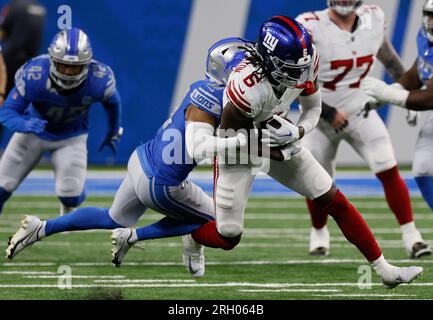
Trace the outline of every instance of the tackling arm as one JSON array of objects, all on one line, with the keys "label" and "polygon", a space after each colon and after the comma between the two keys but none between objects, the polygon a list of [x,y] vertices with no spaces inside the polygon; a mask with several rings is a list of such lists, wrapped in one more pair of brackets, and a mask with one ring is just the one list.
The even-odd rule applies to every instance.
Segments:
[{"label": "tackling arm", "polygon": [[246,136],[240,133],[233,137],[224,138],[215,136],[215,118],[208,113],[191,104],[187,109],[185,114],[186,126],[185,138],[187,151],[190,157],[197,161],[212,157],[218,153],[235,151],[240,147],[246,146],[247,140]]}]

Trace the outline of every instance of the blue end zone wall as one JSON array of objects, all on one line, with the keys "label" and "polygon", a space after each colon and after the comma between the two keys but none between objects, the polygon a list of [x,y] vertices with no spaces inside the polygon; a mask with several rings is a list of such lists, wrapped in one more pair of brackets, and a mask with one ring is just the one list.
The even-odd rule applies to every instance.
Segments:
[{"label": "blue end zone wall", "polygon": [[[97,150],[105,135],[107,126],[106,117],[101,105],[94,105],[90,111],[89,162],[94,164],[109,163],[126,163],[133,150],[141,143],[149,139],[166,119],[171,101],[191,10],[192,1],[188,0],[177,1],[169,0],[142,0],[138,1],[98,0],[87,1],[83,0],[68,1],[62,0],[39,0],[47,9],[47,21],[43,45],[41,51],[45,52],[54,34],[58,32],[57,21],[60,16],[57,12],[58,7],[65,4],[71,6],[73,15],[72,22],[73,26],[80,27],[88,33],[94,49],[94,58],[111,66],[115,72],[119,91],[123,102],[123,124],[125,131],[117,156],[112,157],[109,149],[99,153]],[[10,133],[3,136],[3,147],[7,143]]]}]

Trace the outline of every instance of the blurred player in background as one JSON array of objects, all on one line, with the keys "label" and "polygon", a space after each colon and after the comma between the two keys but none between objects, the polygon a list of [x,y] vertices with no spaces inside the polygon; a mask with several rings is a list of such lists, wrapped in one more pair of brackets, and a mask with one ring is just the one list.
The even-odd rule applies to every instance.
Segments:
[{"label": "blurred player in background", "polygon": [[[321,95],[317,80],[319,58],[308,31],[294,19],[282,16],[276,16],[268,20],[262,25],[256,47],[249,52],[250,56],[240,64],[230,76],[226,87],[225,104],[221,119],[220,130],[235,130],[265,127],[262,140],[278,150],[278,156],[271,152],[271,159],[262,157],[263,164],[270,161],[268,174],[283,185],[310,199],[326,213],[334,218],[346,238],[358,248],[372,265],[384,284],[389,287],[394,287],[402,283],[409,283],[423,272],[421,267],[400,268],[390,265],[385,259],[372,233],[360,214],[334,185],[332,179],[307,149],[300,145],[301,139],[315,128],[319,120],[321,109]],[[239,243],[243,230],[245,208],[255,175],[250,164],[226,164],[219,165],[219,174],[216,186],[216,222],[212,221],[192,233],[193,238],[199,243],[212,247],[220,247],[221,242],[225,242],[226,248],[232,248]],[[297,126],[284,118],[292,102],[298,97],[303,107]],[[235,136],[227,131],[227,136]]]},{"label": "blurred player in background", "polygon": [[120,124],[121,102],[112,70],[106,65],[92,59],[92,48],[88,36],[80,29],[74,28],[59,32],[54,38],[48,50],[49,55],[41,55],[29,61],[17,71],[15,78],[15,86],[10,93],[0,111],[0,122],[14,133],[0,161],[0,213],[4,204],[28,174],[38,163],[44,153],[49,151],[55,175],[55,192],[62,204],[61,211],[67,212],[81,204],[85,198],[84,184],[86,176],[87,160],[88,112],[93,102],[102,102],[109,119],[107,134],[99,150],[106,146],[110,147],[115,153],[117,143],[122,131]]},{"label": "blurred player in background", "polygon": [[2,10],[0,21],[0,40],[2,41],[4,58],[7,66],[7,71],[8,79],[6,91],[6,96],[14,86],[14,77],[17,70],[26,62],[37,55],[41,47],[46,15],[46,10],[38,1],[32,0],[11,0]]},{"label": "blurred player in background", "polygon": [[[320,64],[318,80],[322,88],[322,109],[321,118],[316,129],[304,139],[304,144],[330,175],[334,179],[336,154],[341,141],[346,141],[366,162],[382,183],[388,205],[395,215],[402,231],[404,247],[413,259],[432,253],[430,247],[424,242],[420,233],[415,226],[408,189],[399,172],[391,141],[385,125],[375,110],[366,118],[359,116],[367,99],[361,88],[362,82],[369,72],[377,57],[394,79],[399,79],[404,72],[404,68],[392,45],[385,35],[386,23],[383,11],[377,6],[362,5],[362,1],[350,0],[352,1],[328,0],[328,9],[302,14],[296,19],[308,29],[312,36],[315,45],[320,54]],[[328,215],[314,201],[306,199],[313,223],[310,236],[310,255],[329,255],[330,237],[326,224]]]},{"label": "blurred player in background", "polygon": [[[6,66],[4,60],[2,51],[2,47],[0,45],[0,107],[2,106],[6,97],[7,73],[6,68]],[[0,130],[1,132],[1,128]]]},{"label": "blurred player in background", "polygon": [[[365,79],[364,89],[366,93],[383,103],[390,103],[411,110],[433,110],[433,0],[429,0],[424,3],[422,25],[417,38],[418,56],[411,69],[406,72],[397,82],[389,85],[380,80],[372,78]],[[413,171],[415,175],[415,179],[421,191],[423,198],[433,211],[433,111],[429,111],[423,127],[419,133],[415,148],[415,152],[413,164]],[[371,112],[368,105],[366,110],[370,116]]]},{"label": "blurred player in background", "polygon": [[[199,149],[195,149],[202,159],[213,157],[216,151],[227,148],[235,150],[246,143],[246,136],[224,139],[214,137],[215,128],[219,125],[222,108],[224,87],[232,70],[244,57],[246,42],[238,38],[227,38],[219,41],[208,50],[206,79],[193,83],[181,104],[161,127],[154,138],[136,149],[131,156],[128,163],[128,173],[117,192],[110,209],[93,207],[81,208],[65,216],[42,222],[35,216],[26,216],[21,229],[12,237],[7,253],[7,258],[12,258],[27,246],[47,236],[64,231],[96,229],[117,229],[113,231],[113,262],[116,266],[120,265],[129,248],[137,241],[189,234],[208,221],[214,219],[214,209],[213,200],[199,186],[186,179],[197,164],[197,157],[191,153],[194,143],[206,143]],[[188,270],[196,277],[203,276],[205,271],[203,246],[198,244],[188,235],[183,237],[184,251],[183,260]],[[134,230],[121,228],[135,225],[148,207],[165,215],[159,222]]]}]

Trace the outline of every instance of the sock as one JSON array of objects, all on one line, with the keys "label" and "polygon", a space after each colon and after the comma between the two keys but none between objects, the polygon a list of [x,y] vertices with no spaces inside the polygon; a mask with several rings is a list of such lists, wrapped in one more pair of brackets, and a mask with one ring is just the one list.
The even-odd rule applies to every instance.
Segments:
[{"label": "sock", "polygon": [[407,234],[417,232],[417,230],[414,222],[410,222],[400,226],[400,228],[403,234]]},{"label": "sock", "polygon": [[203,225],[199,223],[188,223],[184,221],[176,220],[166,217],[157,222],[140,228],[136,229],[137,238],[139,241],[153,239],[161,238],[178,236],[182,235],[189,234],[196,230]]},{"label": "sock", "polygon": [[380,257],[382,253],[369,227],[361,215],[357,210],[345,197],[338,189],[331,202],[323,208],[327,213],[333,217],[346,239],[356,246],[367,259],[370,262],[374,261]]},{"label": "sock", "polygon": [[371,263],[373,267],[373,268],[379,276],[380,276],[386,272],[388,272],[394,268],[396,268],[395,267],[388,263],[385,259],[383,255],[380,256],[380,257],[372,262]]},{"label": "sock", "polygon": [[425,201],[433,211],[433,176],[418,176],[420,177],[415,177],[415,179]]},{"label": "sock", "polygon": [[377,174],[376,175],[382,183],[387,201],[390,208],[393,212],[397,219],[400,225],[402,225],[413,221],[413,214],[410,201],[409,192],[407,186],[404,181],[401,177],[398,170],[397,166],[396,166],[388,170]]},{"label": "sock", "polygon": [[216,248],[220,248],[226,250],[232,250],[237,243],[231,243],[218,233],[215,220],[213,220],[203,225],[198,229],[192,233],[192,238],[198,243],[208,247]]},{"label": "sock", "polygon": [[324,210],[314,201],[312,200],[306,199],[307,204],[310,214],[313,226],[316,229],[321,229],[326,226],[328,216]]},{"label": "sock", "polygon": [[80,208],[68,214],[51,219],[46,221],[45,234],[48,236],[59,232],[80,230],[101,229],[112,229],[124,227],[114,221],[110,216],[108,208],[84,207],[85,208]]},{"label": "sock", "polygon": [[3,188],[0,187],[0,215],[3,209],[4,203],[9,199],[12,194],[12,193],[7,191]]}]

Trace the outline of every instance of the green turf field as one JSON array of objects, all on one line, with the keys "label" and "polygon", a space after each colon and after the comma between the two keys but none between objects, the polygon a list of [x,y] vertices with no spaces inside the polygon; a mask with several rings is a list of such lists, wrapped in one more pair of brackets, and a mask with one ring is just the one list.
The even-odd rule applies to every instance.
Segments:
[{"label": "green turf field", "polygon": [[[144,243],[145,250],[131,248],[122,268],[114,268],[111,263],[109,231],[80,232],[57,235],[47,238],[24,251],[12,261],[2,260],[0,264],[0,299],[231,299],[433,299],[433,258],[429,257],[415,262],[425,268],[424,275],[412,285],[403,285],[393,290],[385,289],[374,272],[372,277],[373,283],[370,289],[359,289],[358,284],[358,268],[366,263],[354,247],[345,240],[333,221],[329,222],[332,236],[330,257],[314,258],[307,254],[310,223],[303,200],[279,198],[252,198],[248,204],[245,223],[246,227],[241,244],[231,252],[206,248],[207,265],[206,276],[197,280],[191,277],[181,262],[181,238],[148,241]],[[361,199],[356,197],[353,202],[361,211],[374,232],[387,258],[396,264],[406,266],[412,264],[402,247],[400,232],[396,221],[382,198]],[[54,217],[59,208],[55,197],[13,197],[7,204],[0,219],[0,247],[3,257],[8,236],[18,229],[22,215],[30,213],[38,215],[42,218]],[[433,213],[421,199],[414,199],[413,203],[417,224],[427,241],[433,243]],[[58,268],[63,265],[69,266],[72,271],[72,289],[58,289]],[[111,198],[88,198],[86,205],[109,206]],[[139,224],[143,225],[157,220],[161,215],[148,211]]]}]

